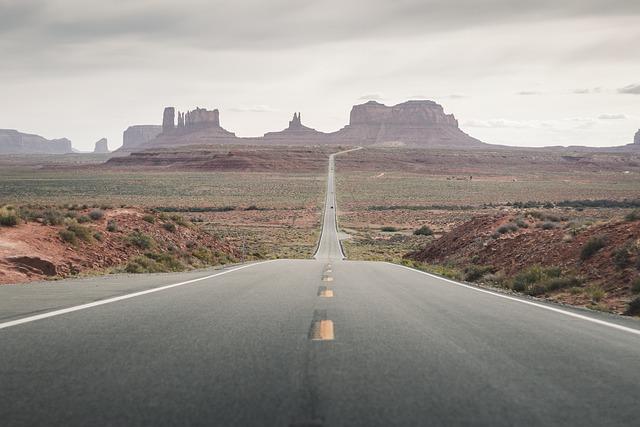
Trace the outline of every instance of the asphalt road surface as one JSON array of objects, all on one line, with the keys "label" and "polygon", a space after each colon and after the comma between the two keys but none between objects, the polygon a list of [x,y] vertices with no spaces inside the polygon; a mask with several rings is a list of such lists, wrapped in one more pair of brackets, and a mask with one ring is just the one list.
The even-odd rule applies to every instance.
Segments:
[{"label": "asphalt road surface", "polygon": [[127,425],[349,426],[486,425],[638,425],[640,421],[640,331],[636,320],[562,307],[495,293],[387,263],[346,261],[337,238],[332,159],[330,163],[323,231],[314,260],[280,260],[223,269],[164,275],[128,275],[0,287],[0,425],[122,426]]}]

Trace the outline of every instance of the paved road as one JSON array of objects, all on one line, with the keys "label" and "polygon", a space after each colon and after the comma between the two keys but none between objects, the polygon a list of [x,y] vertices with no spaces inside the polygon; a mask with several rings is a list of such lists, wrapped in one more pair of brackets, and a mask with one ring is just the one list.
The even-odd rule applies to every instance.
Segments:
[{"label": "paved road", "polygon": [[[336,239],[334,214],[329,204],[316,260],[281,260],[214,271],[193,272],[183,275],[116,276],[55,283],[0,287],[0,359],[0,425],[239,425],[243,426],[536,425],[637,425],[640,418],[640,333],[634,320],[562,308],[496,294],[386,263],[344,261]],[[47,288],[49,299],[37,298],[38,290]],[[328,196],[336,209],[330,178]]]}]

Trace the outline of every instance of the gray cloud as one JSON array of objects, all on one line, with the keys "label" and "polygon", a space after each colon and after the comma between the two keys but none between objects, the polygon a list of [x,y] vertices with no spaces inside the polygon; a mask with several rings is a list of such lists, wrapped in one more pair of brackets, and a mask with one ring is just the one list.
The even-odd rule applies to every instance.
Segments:
[{"label": "gray cloud", "polygon": [[627,115],[623,114],[602,114],[598,116],[598,119],[603,120],[619,120],[628,119]]},{"label": "gray cloud", "polygon": [[[23,57],[45,54],[53,49],[92,44],[137,44],[142,49],[166,49],[171,46],[216,51],[234,49],[284,49],[340,41],[381,37],[396,37],[425,34],[524,21],[531,22],[574,17],[640,15],[640,3],[623,0],[567,0],[560,2],[549,0],[461,0],[454,2],[446,0],[369,0],[365,3],[336,0],[313,2],[286,0],[227,2],[196,0],[130,0],[116,4],[95,0],[0,0],[0,31],[10,36],[10,40],[0,45],[0,53],[8,50],[15,55],[24,52]],[[21,49],[11,49],[18,42]]]},{"label": "gray cloud", "polygon": [[632,84],[618,89],[618,93],[623,94],[631,94],[636,95],[640,94],[640,84]]}]

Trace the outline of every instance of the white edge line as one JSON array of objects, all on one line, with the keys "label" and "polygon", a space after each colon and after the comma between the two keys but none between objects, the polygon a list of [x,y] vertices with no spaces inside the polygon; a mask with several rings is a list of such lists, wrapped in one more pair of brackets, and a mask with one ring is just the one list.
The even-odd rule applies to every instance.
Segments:
[{"label": "white edge line", "polygon": [[513,301],[543,309],[590,322],[640,336],[640,330],[601,320],[546,305],[502,294],[488,290],[482,289],[478,287],[469,285],[445,278],[419,270],[405,266],[388,262],[386,263],[389,264],[428,276],[437,279],[476,291],[482,293],[489,294],[501,298]]},{"label": "white edge line", "polygon": [[11,321],[0,323],[0,329],[3,329],[22,324],[65,314],[107,304],[124,300],[173,288],[209,279],[247,268],[275,261],[278,260],[268,260],[242,266],[210,275],[186,281],[123,295],[96,301],[89,303],[52,311]]}]

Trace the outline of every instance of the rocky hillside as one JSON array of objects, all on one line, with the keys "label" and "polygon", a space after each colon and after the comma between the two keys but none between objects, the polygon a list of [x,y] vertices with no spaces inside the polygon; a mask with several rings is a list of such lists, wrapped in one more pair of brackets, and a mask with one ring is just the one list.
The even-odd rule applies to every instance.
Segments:
[{"label": "rocky hillside", "polygon": [[[448,266],[459,273],[458,278],[502,287],[535,296],[543,296],[557,301],[623,313],[630,310],[630,304],[640,292],[640,212],[631,212],[623,219],[592,223],[588,220],[569,220],[563,217],[561,211],[547,211],[527,210],[493,216],[479,216],[446,233],[420,251],[408,255],[407,258],[427,264]],[[635,309],[631,305],[631,314],[640,314],[640,306]]]},{"label": "rocky hillside", "polygon": [[75,275],[122,271],[133,273],[175,271],[230,262],[236,255],[234,248],[224,241],[220,241],[180,216],[163,214],[131,208],[91,208],[84,206],[52,207],[25,207],[18,208],[0,207],[0,284],[25,282],[47,278],[61,278]]},{"label": "rocky hillside", "polygon": [[0,129],[0,154],[64,154],[73,153],[71,141],[65,138],[49,140],[38,135],[22,133],[18,131],[10,129]]}]

